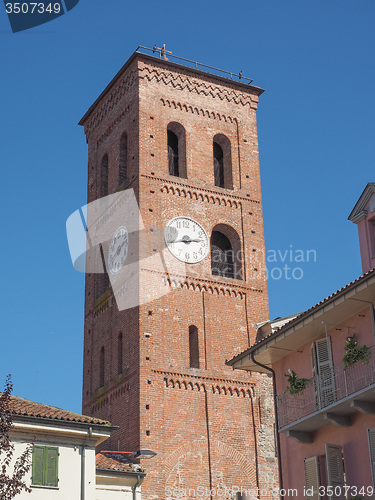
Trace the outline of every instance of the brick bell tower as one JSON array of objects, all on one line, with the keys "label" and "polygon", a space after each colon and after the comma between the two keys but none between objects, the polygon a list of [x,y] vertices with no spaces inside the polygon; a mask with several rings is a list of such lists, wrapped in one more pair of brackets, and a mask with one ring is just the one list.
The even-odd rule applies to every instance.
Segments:
[{"label": "brick bell tower", "polygon": [[[231,370],[224,362],[248,347],[255,340],[256,324],[268,319],[268,308],[256,117],[258,99],[264,90],[252,85],[173,62],[167,59],[163,50],[158,57],[135,51],[81,120],[88,141],[88,203],[121,190],[134,189],[146,233],[158,227],[165,228],[165,249],[173,260],[184,264],[186,275],[172,276],[166,270],[161,277],[170,289],[162,297],[119,311],[107,274],[86,274],[83,395],[83,413],[106,419],[119,428],[105,449],[133,451],[147,448],[158,453],[153,459],[140,462],[148,474],[141,489],[143,499],[186,498],[210,498],[209,490],[221,490],[222,498],[237,498],[232,488],[264,489],[259,498],[278,498],[269,491],[277,485],[271,380],[261,375]],[[139,261],[146,278],[157,271]],[[104,248],[103,259],[107,267],[112,265]]]}]

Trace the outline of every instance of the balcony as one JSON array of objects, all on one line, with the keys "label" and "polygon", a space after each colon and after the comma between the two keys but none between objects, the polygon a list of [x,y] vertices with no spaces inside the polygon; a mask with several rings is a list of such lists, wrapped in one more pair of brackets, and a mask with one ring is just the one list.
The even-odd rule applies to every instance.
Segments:
[{"label": "balcony", "polygon": [[345,370],[342,364],[337,364],[323,376],[312,378],[303,392],[299,394],[291,394],[287,392],[277,397],[278,416],[279,430],[301,442],[312,442],[312,433],[318,429],[331,423],[341,426],[350,426],[350,415],[358,411],[365,413],[375,413],[375,346],[371,346],[371,356],[368,363],[359,362]]}]

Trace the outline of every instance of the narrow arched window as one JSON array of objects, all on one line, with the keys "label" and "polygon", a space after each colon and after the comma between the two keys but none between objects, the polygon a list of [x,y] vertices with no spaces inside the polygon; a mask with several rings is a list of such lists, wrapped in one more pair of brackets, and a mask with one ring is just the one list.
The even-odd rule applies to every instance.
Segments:
[{"label": "narrow arched window", "polygon": [[107,271],[103,273],[102,272],[103,282],[103,293],[105,293],[110,287],[110,281],[109,276]]},{"label": "narrow arched window", "polygon": [[107,270],[107,266],[105,261],[104,252],[101,244],[100,246],[100,253],[101,261],[103,268],[104,272],[96,274],[96,299],[100,298],[110,287],[110,279]]},{"label": "narrow arched window", "polygon": [[233,251],[231,243],[229,239],[222,233],[218,231],[213,231],[211,238],[211,264],[212,274],[215,275],[225,277],[234,278],[234,272]]},{"label": "narrow arched window", "polygon": [[117,369],[118,374],[121,374],[123,370],[123,335],[121,332],[118,337],[118,371]]},{"label": "narrow arched window", "polygon": [[103,346],[100,351],[100,358],[99,377],[99,386],[102,387],[104,386],[105,380],[105,349]]},{"label": "narrow arched window", "polygon": [[224,158],[223,151],[220,145],[216,142],[213,143],[214,166],[214,173],[215,185],[219,187],[224,187]]},{"label": "narrow arched window", "polygon": [[193,368],[199,368],[199,346],[198,329],[196,326],[192,325],[190,326],[189,327],[189,347],[190,367]]},{"label": "narrow arched window", "polygon": [[168,160],[168,168],[169,174],[178,177],[187,178],[186,159],[186,135],[184,127],[179,122],[172,122],[168,124],[167,131]]},{"label": "narrow arched window", "polygon": [[101,167],[100,191],[100,197],[103,197],[108,195],[108,155],[105,155],[102,160]]},{"label": "narrow arched window", "polygon": [[128,160],[128,146],[127,135],[128,134],[124,133],[121,138],[120,143],[119,169],[119,187],[123,187],[127,180],[128,171],[127,173],[128,164],[127,166]]},{"label": "narrow arched window", "polygon": [[233,189],[232,161],[231,152],[231,142],[225,135],[221,134],[216,134],[213,139],[213,152],[214,174],[214,178],[215,186],[227,189]]},{"label": "narrow arched window", "polygon": [[168,129],[168,158],[169,170],[169,174],[175,176],[179,176],[179,165],[178,142],[178,138],[176,134],[172,131]]}]

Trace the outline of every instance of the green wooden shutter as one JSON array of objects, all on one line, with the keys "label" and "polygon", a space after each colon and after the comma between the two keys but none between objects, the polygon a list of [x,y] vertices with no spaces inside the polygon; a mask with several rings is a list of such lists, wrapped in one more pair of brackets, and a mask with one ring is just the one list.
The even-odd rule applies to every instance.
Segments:
[{"label": "green wooden shutter", "polygon": [[308,490],[314,494],[308,496],[308,498],[312,500],[320,500],[321,498],[319,495],[320,478],[319,461],[318,455],[304,459],[305,476],[306,486],[306,491]]},{"label": "green wooden shutter", "polygon": [[44,455],[44,485],[49,486],[58,487],[58,448],[52,447],[46,447]]},{"label": "green wooden shutter", "polygon": [[39,446],[33,445],[32,462],[32,485],[43,485],[43,478],[44,450],[44,446]]},{"label": "green wooden shutter", "polygon": [[344,471],[343,456],[342,447],[337,445],[327,444],[325,445],[326,451],[327,483],[327,486],[331,486],[333,489],[333,495],[327,497],[330,500],[345,500],[345,492],[344,487],[345,483],[344,478]]}]

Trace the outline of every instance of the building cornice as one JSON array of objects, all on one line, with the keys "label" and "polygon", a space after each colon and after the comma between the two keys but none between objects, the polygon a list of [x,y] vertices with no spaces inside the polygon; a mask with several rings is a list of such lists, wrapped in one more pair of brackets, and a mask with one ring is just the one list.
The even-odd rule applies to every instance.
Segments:
[{"label": "building cornice", "polygon": [[175,70],[179,73],[189,74],[193,76],[219,84],[222,86],[248,94],[252,94],[258,98],[265,90],[253,85],[239,82],[232,79],[189,67],[181,64],[163,59],[136,51],[132,55],[114,77],[99,96],[90,107],[79,122],[79,125],[84,125],[95,109],[99,102],[103,101],[103,99],[111,90],[121,77],[135,60],[138,60],[171,71]]},{"label": "building cornice", "polygon": [[367,217],[367,210],[362,210],[362,211],[355,215],[350,219],[353,223],[358,224],[359,222]]},{"label": "building cornice", "polygon": [[364,218],[359,216],[363,213],[365,207],[372,196],[375,192],[375,183],[368,183],[358,200],[356,204],[347,219],[353,222],[357,223]]}]

